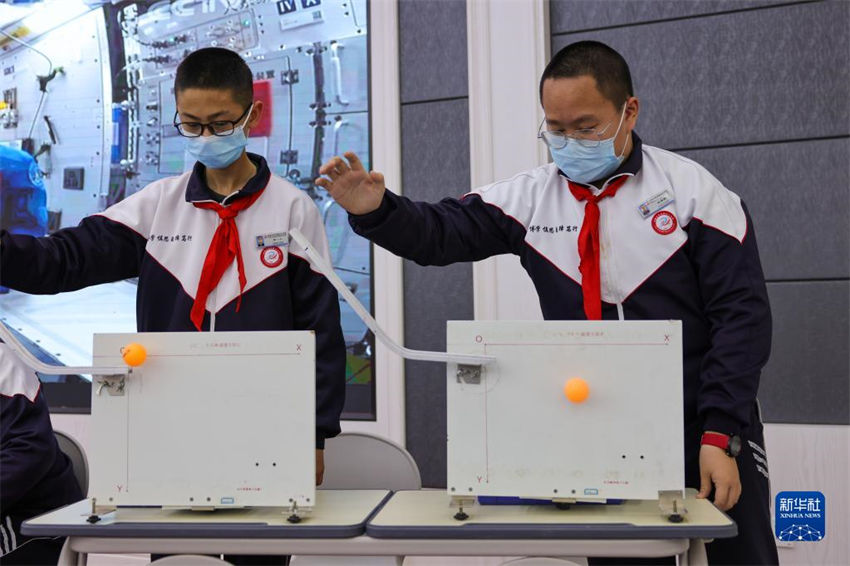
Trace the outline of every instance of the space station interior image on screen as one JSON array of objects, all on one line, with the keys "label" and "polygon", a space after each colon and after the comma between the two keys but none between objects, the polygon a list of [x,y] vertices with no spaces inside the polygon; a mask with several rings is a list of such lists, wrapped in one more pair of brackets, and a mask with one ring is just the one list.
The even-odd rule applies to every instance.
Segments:
[{"label": "space station interior image on screen", "polygon": [[[308,195],[320,212],[328,238],[333,268],[346,285],[367,308],[372,309],[372,256],[369,242],[352,232],[345,212],[314,181],[323,162],[346,151],[353,151],[370,167],[370,84],[367,0],[161,0],[157,1],[37,0],[0,5],[0,164],[2,168],[0,226],[10,232],[40,236],[77,224],[86,216],[96,214],[158,180],[190,171],[195,162],[186,152],[184,139],[174,126],[176,107],[173,86],[177,67],[187,54],[205,47],[222,47],[240,54],[253,72],[254,100],[263,102],[263,118],[249,132],[247,151],[264,157],[270,170]],[[91,363],[93,333],[136,331],[136,281],[131,279],[54,295],[29,295],[0,287],[0,317],[37,356],[44,360],[71,366]],[[366,420],[375,419],[373,340],[366,327],[344,300],[340,300],[341,324],[347,349],[345,419]],[[85,412],[90,404],[90,375],[42,376],[53,409]]]}]

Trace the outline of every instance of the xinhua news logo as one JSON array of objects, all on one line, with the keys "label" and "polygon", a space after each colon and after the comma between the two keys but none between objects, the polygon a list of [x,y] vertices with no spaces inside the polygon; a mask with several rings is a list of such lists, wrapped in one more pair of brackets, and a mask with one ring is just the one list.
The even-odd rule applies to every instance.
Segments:
[{"label": "xinhua news logo", "polygon": [[822,540],[826,534],[826,512],[825,497],[821,492],[813,491],[786,491],[777,494],[775,502],[775,535],[780,541],[797,542],[816,542]]}]

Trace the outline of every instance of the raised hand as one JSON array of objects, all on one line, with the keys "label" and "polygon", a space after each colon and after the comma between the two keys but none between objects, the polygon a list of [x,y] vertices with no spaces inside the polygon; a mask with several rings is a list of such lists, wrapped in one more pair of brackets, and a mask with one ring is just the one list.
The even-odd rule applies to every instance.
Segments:
[{"label": "raised hand", "polygon": [[366,214],[375,210],[380,206],[385,190],[383,174],[375,171],[367,172],[356,154],[351,151],[344,153],[345,160],[338,156],[332,158],[319,169],[319,174],[327,177],[320,177],[315,180],[316,185],[325,188],[338,204],[351,214],[359,215]]}]

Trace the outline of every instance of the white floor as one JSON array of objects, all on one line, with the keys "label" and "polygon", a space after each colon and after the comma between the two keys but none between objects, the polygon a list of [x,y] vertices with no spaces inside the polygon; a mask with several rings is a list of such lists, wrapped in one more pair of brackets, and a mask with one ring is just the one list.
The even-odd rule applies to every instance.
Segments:
[{"label": "white floor", "polygon": [[82,290],[54,295],[30,295],[14,291],[0,295],[0,320],[35,342],[66,365],[77,366],[89,366],[92,362],[92,337],[94,333],[136,332],[135,302],[137,285],[126,281],[87,287]]}]

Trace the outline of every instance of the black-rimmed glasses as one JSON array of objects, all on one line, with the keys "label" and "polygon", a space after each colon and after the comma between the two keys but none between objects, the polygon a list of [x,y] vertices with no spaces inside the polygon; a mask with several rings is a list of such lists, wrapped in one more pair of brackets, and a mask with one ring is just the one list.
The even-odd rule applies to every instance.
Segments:
[{"label": "black-rimmed glasses", "polygon": [[234,133],[240,123],[250,111],[253,107],[253,103],[235,120],[219,120],[207,123],[193,122],[178,122],[178,112],[176,111],[173,121],[173,125],[181,136],[188,137],[197,137],[202,136],[205,129],[215,136],[228,136]]}]

